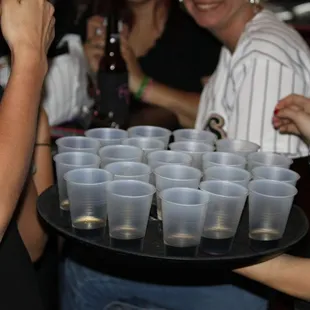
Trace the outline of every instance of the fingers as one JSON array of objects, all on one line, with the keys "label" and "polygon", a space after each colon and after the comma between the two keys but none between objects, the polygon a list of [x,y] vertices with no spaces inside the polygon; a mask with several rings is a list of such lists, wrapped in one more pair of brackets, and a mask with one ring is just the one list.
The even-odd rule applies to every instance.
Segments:
[{"label": "fingers", "polygon": [[100,16],[93,16],[88,20],[87,27],[87,38],[88,40],[93,38],[96,36],[104,36],[105,32],[104,18]]},{"label": "fingers", "polygon": [[276,111],[277,110],[293,105],[298,106],[303,109],[307,108],[309,111],[310,113],[310,99],[300,95],[292,94],[280,100],[276,107]]}]

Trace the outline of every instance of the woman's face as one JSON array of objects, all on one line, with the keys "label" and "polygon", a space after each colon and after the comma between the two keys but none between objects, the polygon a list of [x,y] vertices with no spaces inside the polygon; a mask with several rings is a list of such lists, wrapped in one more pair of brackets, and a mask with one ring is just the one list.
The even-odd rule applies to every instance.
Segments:
[{"label": "woman's face", "polygon": [[229,26],[232,19],[239,14],[245,9],[251,5],[248,0],[184,0],[185,4],[189,12],[198,24],[203,27],[214,31],[222,29]]}]

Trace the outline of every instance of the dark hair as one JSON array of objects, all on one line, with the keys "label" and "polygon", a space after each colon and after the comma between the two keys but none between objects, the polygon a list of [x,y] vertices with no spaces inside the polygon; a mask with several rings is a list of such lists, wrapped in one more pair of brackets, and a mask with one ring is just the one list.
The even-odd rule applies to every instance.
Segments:
[{"label": "dark hair", "polygon": [[[106,16],[112,8],[117,10],[120,17],[130,28],[134,25],[135,19],[135,18],[134,14],[129,5],[128,0],[94,0],[93,2],[92,15],[98,15]],[[159,8],[160,5],[163,1],[167,7],[168,7],[171,1],[172,0],[155,0],[157,1],[155,9]],[[156,9],[154,13],[155,15],[156,11]]]}]

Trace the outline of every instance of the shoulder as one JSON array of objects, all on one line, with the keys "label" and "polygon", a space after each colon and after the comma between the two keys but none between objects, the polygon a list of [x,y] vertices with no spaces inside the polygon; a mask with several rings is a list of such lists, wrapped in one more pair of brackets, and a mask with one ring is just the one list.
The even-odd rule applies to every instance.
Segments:
[{"label": "shoulder", "polygon": [[277,63],[294,70],[301,71],[310,69],[310,52],[306,43],[294,29],[280,21],[271,11],[264,10],[248,25],[238,45],[236,52],[236,56],[234,60],[235,65],[237,64],[253,62],[253,60],[266,60]]}]

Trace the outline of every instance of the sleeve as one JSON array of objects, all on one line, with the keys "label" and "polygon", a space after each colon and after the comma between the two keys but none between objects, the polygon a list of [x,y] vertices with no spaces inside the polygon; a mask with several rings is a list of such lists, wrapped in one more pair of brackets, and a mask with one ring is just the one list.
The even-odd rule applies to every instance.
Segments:
[{"label": "sleeve", "polygon": [[233,86],[236,90],[235,104],[234,111],[235,109],[236,138],[249,140],[259,144],[262,151],[281,153],[293,156],[298,156],[301,140],[297,137],[290,135],[285,135],[281,134],[274,129],[272,125],[272,118],[274,113],[274,109],[279,100],[292,93],[305,95],[307,87],[306,79],[292,69],[276,61],[277,60],[265,59],[255,59],[243,64],[239,74],[239,79],[234,79],[235,83]]},{"label": "sleeve", "polygon": [[93,105],[93,100],[88,96],[87,87],[88,80],[87,79],[87,63],[84,54],[80,38],[78,35],[70,35],[65,36],[59,43],[59,47],[60,47],[67,42],[69,47],[69,54],[65,54],[54,58],[50,64],[49,70],[45,80],[45,90],[43,100],[43,105],[48,115],[50,124],[51,126],[63,123],[74,119],[84,108],[88,108]]}]

